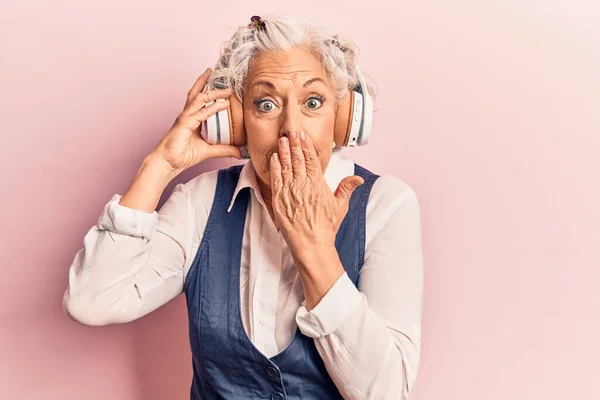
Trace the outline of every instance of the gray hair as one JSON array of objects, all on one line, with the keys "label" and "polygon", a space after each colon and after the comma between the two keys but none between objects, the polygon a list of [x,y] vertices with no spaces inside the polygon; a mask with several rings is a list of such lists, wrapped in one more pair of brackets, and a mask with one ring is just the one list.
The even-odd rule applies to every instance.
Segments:
[{"label": "gray hair", "polygon": [[341,101],[346,97],[348,89],[354,87],[357,83],[356,63],[359,52],[355,44],[327,29],[319,28],[311,24],[286,17],[266,18],[261,21],[262,26],[240,26],[229,41],[222,44],[220,56],[208,82],[208,89],[231,88],[236,97],[241,100],[243,95],[244,85],[251,62],[257,54],[267,51],[286,51],[295,48],[302,48],[308,50],[320,59],[333,88],[337,101]]}]

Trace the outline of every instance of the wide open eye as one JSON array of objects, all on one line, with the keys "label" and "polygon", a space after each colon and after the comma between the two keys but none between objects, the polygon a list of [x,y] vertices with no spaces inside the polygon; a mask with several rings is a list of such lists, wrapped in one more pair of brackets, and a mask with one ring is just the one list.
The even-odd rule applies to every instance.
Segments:
[{"label": "wide open eye", "polygon": [[276,106],[274,102],[268,99],[262,99],[264,100],[259,100],[256,104],[257,108],[258,106],[259,111],[267,113],[270,112],[276,108]]},{"label": "wide open eye", "polygon": [[323,98],[319,96],[313,96],[308,99],[306,103],[305,103],[308,108],[312,110],[315,110],[321,107],[323,103]]}]

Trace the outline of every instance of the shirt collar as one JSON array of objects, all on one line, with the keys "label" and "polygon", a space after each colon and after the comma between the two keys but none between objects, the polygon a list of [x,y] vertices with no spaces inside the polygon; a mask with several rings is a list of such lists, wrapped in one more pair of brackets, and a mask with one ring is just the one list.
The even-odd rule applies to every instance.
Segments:
[{"label": "shirt collar", "polygon": [[[332,191],[336,190],[339,184],[345,177],[354,175],[354,163],[353,161],[334,152],[331,156],[330,160],[324,172],[324,177],[327,184]],[[261,205],[265,206],[260,190],[255,170],[250,160],[242,168],[238,181],[227,211],[230,212],[240,191],[245,188],[249,188],[253,190],[254,194]]]}]

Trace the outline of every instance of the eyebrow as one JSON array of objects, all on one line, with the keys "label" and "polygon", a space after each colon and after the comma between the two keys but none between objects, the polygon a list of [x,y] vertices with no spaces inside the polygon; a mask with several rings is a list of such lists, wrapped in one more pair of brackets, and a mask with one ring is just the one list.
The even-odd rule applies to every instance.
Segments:
[{"label": "eyebrow", "polygon": [[[254,86],[265,86],[270,89],[276,91],[277,89],[275,85],[272,82],[264,80],[260,80],[256,82],[255,81]],[[322,78],[316,77],[311,79],[310,79],[303,84],[303,88],[304,88],[314,83],[319,82],[325,84],[325,82]]]},{"label": "eyebrow", "polygon": [[306,81],[303,85],[303,87],[306,87],[312,84],[313,83],[317,82],[321,82],[321,83],[325,84],[325,82],[322,78],[316,77]]}]

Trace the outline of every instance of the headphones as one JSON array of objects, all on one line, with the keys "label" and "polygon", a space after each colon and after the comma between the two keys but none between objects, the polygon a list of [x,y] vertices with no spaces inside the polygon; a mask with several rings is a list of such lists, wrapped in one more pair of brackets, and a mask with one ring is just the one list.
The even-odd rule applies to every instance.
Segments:
[{"label": "headphones", "polygon": [[[373,103],[365,80],[357,66],[358,83],[353,89],[349,89],[347,100],[338,105],[334,131],[334,139],[336,147],[350,147],[366,145],[371,135],[373,115]],[[201,133],[204,139],[210,144],[216,144],[233,145],[241,148],[244,158],[247,158],[246,139],[246,134],[243,119],[243,112],[242,103],[233,95],[229,97],[230,103],[229,107],[214,114],[202,123]]]}]

